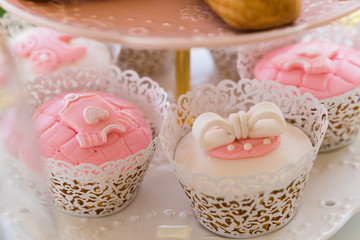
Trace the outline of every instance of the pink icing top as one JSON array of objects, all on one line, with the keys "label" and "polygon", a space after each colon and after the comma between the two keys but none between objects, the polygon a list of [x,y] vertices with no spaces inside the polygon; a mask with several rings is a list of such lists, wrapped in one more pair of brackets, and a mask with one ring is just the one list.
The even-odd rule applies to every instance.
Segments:
[{"label": "pink icing top", "polygon": [[40,73],[50,72],[58,68],[59,64],[66,62],[72,62],[77,60],[82,57],[86,54],[87,48],[82,46],[71,46],[67,43],[75,37],[44,28],[34,28],[25,38],[15,43],[13,48],[15,53],[20,56],[29,58],[31,66],[35,72]]},{"label": "pink icing top", "polygon": [[285,86],[290,85],[298,87],[302,93],[309,92],[319,99],[324,99],[343,94],[354,89],[360,85],[360,52],[352,48],[334,44],[327,41],[313,41],[311,42],[305,42],[292,45],[277,49],[267,54],[257,62],[253,71],[255,78],[261,80],[271,80],[276,81]]},{"label": "pink icing top", "polygon": [[89,93],[81,93],[63,94],[55,97],[45,103],[38,108],[33,117],[34,121],[36,135],[40,143],[42,154],[47,158],[52,158],[58,160],[62,160],[75,165],[83,163],[90,163],[98,166],[106,162],[120,160],[148,147],[152,137],[152,133],[145,119],[137,108],[131,103],[106,93],[100,92],[91,92]]}]

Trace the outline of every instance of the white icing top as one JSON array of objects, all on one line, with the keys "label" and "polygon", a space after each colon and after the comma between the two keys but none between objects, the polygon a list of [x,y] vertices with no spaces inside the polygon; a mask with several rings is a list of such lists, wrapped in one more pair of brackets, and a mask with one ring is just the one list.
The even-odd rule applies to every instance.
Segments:
[{"label": "white icing top", "polygon": [[225,160],[209,157],[204,150],[199,147],[194,138],[191,132],[189,133],[180,140],[175,153],[175,161],[186,167],[192,173],[202,173],[214,178],[229,176],[245,176],[255,174],[262,172],[274,172],[286,165],[296,163],[302,156],[310,151],[313,147],[310,140],[303,131],[287,123],[287,131],[281,135],[281,143],[274,151],[267,155],[260,157],[256,157],[247,159],[233,160]]}]

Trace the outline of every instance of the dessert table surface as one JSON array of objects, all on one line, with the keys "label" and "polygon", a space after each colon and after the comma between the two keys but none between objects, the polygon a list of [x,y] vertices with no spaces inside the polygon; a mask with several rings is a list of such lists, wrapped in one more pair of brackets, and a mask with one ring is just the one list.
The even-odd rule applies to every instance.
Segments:
[{"label": "dessert table surface", "polygon": [[[7,236],[0,235],[0,239],[11,240],[27,236],[23,239],[52,239],[54,233],[59,235],[61,239],[99,239],[103,240],[119,238],[136,240],[143,239],[223,239],[207,230],[198,223],[170,165],[162,154],[158,152],[152,162],[143,182],[139,192],[133,203],[119,213],[103,218],[80,218],[64,214],[56,210],[46,212],[24,187],[22,175],[18,175],[18,170],[10,166],[0,177],[0,223],[0,231]],[[316,239],[347,240],[358,239],[359,234],[360,214],[355,214],[360,208],[360,136],[354,143],[340,150],[319,155],[312,171],[299,209],[292,221],[280,230],[254,239],[270,240],[281,239]],[[193,49],[191,60],[193,87],[206,81],[216,84],[221,78],[215,67],[208,51],[204,49]],[[173,74],[173,70],[152,79],[159,81],[171,93],[173,85],[168,80],[168,75]],[[56,222],[56,229],[52,228]]]}]

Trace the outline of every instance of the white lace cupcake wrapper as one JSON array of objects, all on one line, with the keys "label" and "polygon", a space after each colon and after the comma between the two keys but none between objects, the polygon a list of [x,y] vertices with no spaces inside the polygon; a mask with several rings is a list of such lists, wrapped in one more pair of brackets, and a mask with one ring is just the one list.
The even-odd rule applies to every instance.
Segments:
[{"label": "white lace cupcake wrapper", "polygon": [[328,111],[329,125],[327,130],[322,144],[319,152],[325,152],[335,150],[342,147],[347,145],[356,139],[359,130],[360,122],[360,110],[359,106],[360,98],[360,87],[354,90],[340,96],[320,101],[327,107]]},{"label": "white lace cupcake wrapper", "polygon": [[93,217],[109,215],[119,211],[129,204],[136,194],[158,144],[157,136],[160,130],[161,124],[167,113],[166,109],[169,105],[166,92],[155,82],[148,78],[140,78],[136,72],[130,70],[122,72],[115,65],[105,68],[71,68],[63,69],[55,74],[48,74],[39,76],[32,82],[27,82],[27,88],[29,92],[29,99],[33,112],[44,102],[61,93],[72,92],[100,91],[109,93],[131,102],[141,110],[152,129],[154,138],[147,148],[125,159],[106,163],[100,166],[89,164],[82,164],[74,166],[63,161],[50,159],[46,160],[49,175],[50,194],[55,205],[61,210],[69,214]]},{"label": "white lace cupcake wrapper", "polygon": [[[283,88],[275,82],[243,79],[237,83],[227,80],[220,82],[218,86],[204,85],[180,97],[177,104],[172,104],[169,108],[168,116],[165,120],[159,136],[163,149],[173,166],[181,184],[200,222],[210,230],[223,236],[241,238],[257,236],[270,232],[284,226],[293,216],[301,198],[304,187],[323,138],[327,127],[327,110],[319,101],[309,94],[301,95],[297,89],[292,87]],[[275,103],[282,111],[286,120],[304,131],[312,141],[314,148],[303,156],[296,164],[289,164],[274,172],[262,172],[253,175],[241,177],[225,177],[215,179],[205,174],[193,174],[183,166],[177,163],[173,159],[177,145],[181,138],[189,132],[194,119],[202,113],[211,111],[223,116],[228,116],[232,111],[247,110],[252,106],[261,101],[270,101]]]},{"label": "white lace cupcake wrapper", "polygon": [[[149,166],[152,157],[157,145],[154,139],[147,149],[138,154],[127,159],[114,162],[109,162],[99,167],[91,164],[82,164],[75,167],[65,162],[51,159],[47,159],[47,165],[51,200],[58,209],[64,212],[72,215],[90,217],[97,217],[110,215],[122,210],[134,199],[141,183]],[[123,170],[129,168],[129,162],[133,163],[130,168],[125,173]]]},{"label": "white lace cupcake wrapper", "polygon": [[274,231],[286,225],[293,217],[299,205],[309,173],[310,172],[306,172],[289,183],[286,187],[263,192],[243,197],[223,197],[207,195],[199,191],[180,179],[181,185],[190,201],[192,207],[199,222],[211,231],[222,236],[236,238],[246,238],[260,236]]}]

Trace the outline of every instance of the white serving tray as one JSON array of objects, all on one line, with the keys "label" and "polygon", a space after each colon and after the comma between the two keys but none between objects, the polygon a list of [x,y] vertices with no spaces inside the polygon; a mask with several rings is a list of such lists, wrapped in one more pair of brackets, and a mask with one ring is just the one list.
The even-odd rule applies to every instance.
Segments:
[{"label": "white serving tray", "polygon": [[[18,175],[17,170],[13,168],[12,164],[5,166],[1,163],[0,185],[0,239],[12,240],[17,239],[56,240],[56,235],[62,240],[100,240],[125,239],[129,240],[180,239],[224,239],[207,230],[198,223],[193,213],[189,202],[182,190],[171,168],[164,156],[159,153],[153,160],[134,202],[121,212],[108,217],[93,219],[70,216],[55,210],[50,214],[36,201],[24,186],[22,177]],[[340,150],[319,155],[309,178],[299,210],[291,222],[283,228],[270,234],[254,239],[275,240],[281,239],[302,240],[324,240],[329,238],[345,225],[345,230],[341,230],[332,240],[342,240],[353,239],[347,228],[360,234],[360,230],[356,226],[360,221],[359,213],[352,219],[350,224],[346,222],[360,209],[360,136],[354,143]],[[221,78],[215,68],[208,51],[204,49],[193,49],[191,58],[192,84],[198,85],[208,82],[216,83]],[[171,71],[155,79],[171,93],[174,84],[168,78],[174,73]],[[8,236],[1,236],[1,232]]]}]

